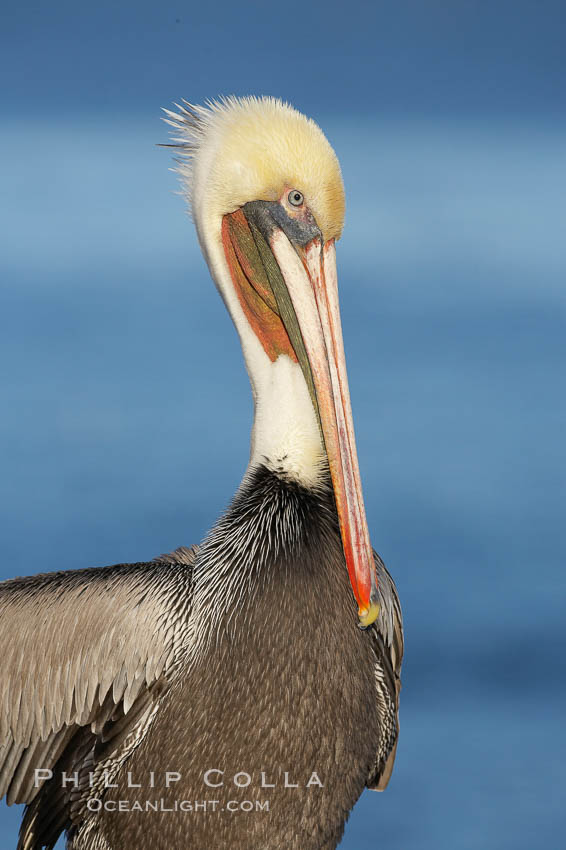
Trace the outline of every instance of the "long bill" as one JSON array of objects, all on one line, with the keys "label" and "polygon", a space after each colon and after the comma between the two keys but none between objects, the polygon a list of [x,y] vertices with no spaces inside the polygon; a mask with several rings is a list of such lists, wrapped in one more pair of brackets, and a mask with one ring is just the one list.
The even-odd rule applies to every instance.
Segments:
[{"label": "long bill", "polygon": [[[257,307],[254,312],[254,322],[265,346],[273,341],[276,315],[285,330],[291,352],[301,365],[319,420],[327,455],[337,509],[346,564],[358,609],[360,625],[367,628],[379,615],[376,571],[364,506],[354,433],[339,310],[334,239],[323,244],[319,234],[303,245],[292,243],[282,227],[256,210],[244,209],[225,218],[224,241],[232,277],[237,286],[252,288],[254,297],[262,298],[259,320]],[[280,341],[276,353],[283,353]]]}]

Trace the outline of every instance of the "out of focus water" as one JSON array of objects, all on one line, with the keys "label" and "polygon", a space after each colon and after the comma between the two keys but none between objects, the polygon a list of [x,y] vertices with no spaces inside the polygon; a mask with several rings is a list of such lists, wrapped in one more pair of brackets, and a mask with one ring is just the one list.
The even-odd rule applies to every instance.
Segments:
[{"label": "out of focus water", "polygon": [[[348,196],[347,228],[338,250],[344,332],[371,538],[397,581],[404,609],[406,636],[400,742],[395,773],[386,794],[365,793],[352,814],[341,848],[405,850],[527,850],[562,847],[566,823],[564,797],[564,500],[566,494],[564,373],[566,128],[548,124],[346,120],[320,119],[341,158]],[[141,559],[199,540],[232,496],[246,466],[252,407],[236,334],[207,273],[171,174],[167,153],[152,146],[166,136],[154,119],[133,116],[71,121],[23,119],[3,127],[0,158],[11,165],[3,179],[0,236],[2,283],[0,316],[2,577]],[[1,847],[14,847],[20,812],[1,807]]]}]

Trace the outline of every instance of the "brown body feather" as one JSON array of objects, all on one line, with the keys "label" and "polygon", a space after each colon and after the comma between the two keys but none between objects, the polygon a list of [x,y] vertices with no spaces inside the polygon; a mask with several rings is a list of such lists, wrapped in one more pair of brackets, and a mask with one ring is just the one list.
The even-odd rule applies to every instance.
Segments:
[{"label": "brown body feather", "polygon": [[[388,780],[397,736],[398,678],[402,652],[400,613],[393,583],[378,559],[383,609],[377,629],[359,630],[346,572],[331,492],[312,494],[263,470],[247,482],[200,550],[181,550],[153,562],[16,579],[0,584],[0,637],[6,647],[1,698],[3,747],[0,754],[0,780],[10,802],[28,802],[18,847],[24,850],[53,846],[62,830],[67,830],[71,850],[118,850],[122,848],[229,848],[233,850],[329,850],[337,845],[350,810],[365,786],[380,787]],[[136,801],[221,801],[268,801],[269,811],[239,812],[220,811],[112,812],[88,810],[89,799]],[[219,616],[202,619],[209,587],[221,583]],[[222,787],[207,787],[204,772],[214,768],[224,771]],[[34,768],[52,769],[54,778],[35,788]],[[61,772],[79,775],[79,786],[62,787]],[[250,787],[235,787],[232,776],[241,772],[251,776]],[[166,789],[165,772],[176,771],[182,778]],[[255,527],[256,539],[253,557],[249,543]],[[318,780],[306,786],[314,772]]]}]

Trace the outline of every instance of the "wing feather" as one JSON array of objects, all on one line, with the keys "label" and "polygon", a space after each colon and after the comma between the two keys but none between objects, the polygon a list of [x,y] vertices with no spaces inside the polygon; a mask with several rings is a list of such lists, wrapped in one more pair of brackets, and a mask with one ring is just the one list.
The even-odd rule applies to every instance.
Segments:
[{"label": "wing feather", "polygon": [[376,566],[378,577],[378,590],[380,598],[380,615],[371,629],[371,633],[375,657],[376,703],[380,721],[380,739],[375,761],[367,783],[368,787],[380,791],[386,787],[391,775],[395,759],[399,727],[398,713],[401,684],[400,676],[404,649],[403,624],[400,604],[395,584],[380,557],[374,552]]},{"label": "wing feather", "polygon": [[[155,686],[169,677],[187,648],[185,626],[189,609],[192,572],[196,549],[185,549],[148,563],[44,574],[0,582],[0,643],[5,649],[0,696],[0,797],[6,794],[8,803],[33,801],[40,789],[35,781],[35,768],[53,769],[82,726],[89,728],[91,738],[79,739],[92,749],[98,737],[104,751],[111,752],[140,722],[148,719],[160,690]],[[32,841],[28,827],[25,841]],[[46,811],[40,815],[47,825]]]},{"label": "wing feather", "polygon": [[25,745],[12,740],[7,743],[5,750],[3,762],[0,771],[0,791],[1,797],[5,795],[8,789],[15,771],[22,755],[25,749]]}]

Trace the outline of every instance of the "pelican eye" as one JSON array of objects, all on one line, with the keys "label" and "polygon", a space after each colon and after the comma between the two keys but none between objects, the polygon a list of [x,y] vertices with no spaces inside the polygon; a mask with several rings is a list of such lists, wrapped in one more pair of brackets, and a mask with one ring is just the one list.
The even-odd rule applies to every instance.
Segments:
[{"label": "pelican eye", "polygon": [[302,205],[304,201],[304,195],[299,191],[294,189],[289,192],[288,196],[288,200],[291,205],[298,207]]}]

